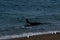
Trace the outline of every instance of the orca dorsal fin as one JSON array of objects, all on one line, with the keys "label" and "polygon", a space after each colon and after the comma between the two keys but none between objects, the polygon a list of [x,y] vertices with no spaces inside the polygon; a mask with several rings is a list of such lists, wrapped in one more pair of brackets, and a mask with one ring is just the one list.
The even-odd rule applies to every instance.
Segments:
[{"label": "orca dorsal fin", "polygon": [[29,21],[26,17],[26,23],[29,23]]}]

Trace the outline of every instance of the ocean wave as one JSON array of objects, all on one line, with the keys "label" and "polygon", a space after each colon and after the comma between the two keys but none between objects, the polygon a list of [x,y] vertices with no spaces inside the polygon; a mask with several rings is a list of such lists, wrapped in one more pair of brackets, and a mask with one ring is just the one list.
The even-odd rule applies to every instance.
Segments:
[{"label": "ocean wave", "polygon": [[29,36],[40,35],[47,34],[51,34],[55,33],[56,34],[58,32],[60,32],[60,31],[46,31],[48,32],[38,32],[32,33],[34,32],[25,33],[18,35],[11,35],[1,36],[0,39],[1,40],[9,39],[14,38],[26,37],[29,38]]}]

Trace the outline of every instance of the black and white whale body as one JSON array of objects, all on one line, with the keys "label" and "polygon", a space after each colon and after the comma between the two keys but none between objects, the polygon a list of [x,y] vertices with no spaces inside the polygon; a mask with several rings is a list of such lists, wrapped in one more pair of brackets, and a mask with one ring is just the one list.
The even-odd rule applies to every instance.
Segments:
[{"label": "black and white whale body", "polygon": [[27,20],[26,18],[26,24],[23,26],[34,26],[43,24],[47,24],[46,23],[42,23],[36,22],[29,22],[28,18]]}]

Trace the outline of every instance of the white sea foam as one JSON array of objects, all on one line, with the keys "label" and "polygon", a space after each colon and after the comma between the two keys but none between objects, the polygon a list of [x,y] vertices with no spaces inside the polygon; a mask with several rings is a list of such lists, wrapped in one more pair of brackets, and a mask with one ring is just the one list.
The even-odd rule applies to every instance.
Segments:
[{"label": "white sea foam", "polygon": [[29,36],[40,35],[46,34],[50,34],[51,32],[51,34],[55,33],[56,34],[58,32],[60,32],[60,31],[48,31],[46,32],[40,32],[32,33],[32,32],[20,34],[21,35],[10,35],[2,36],[1,35],[0,40],[6,39],[17,38],[21,37],[25,37],[29,38]]}]

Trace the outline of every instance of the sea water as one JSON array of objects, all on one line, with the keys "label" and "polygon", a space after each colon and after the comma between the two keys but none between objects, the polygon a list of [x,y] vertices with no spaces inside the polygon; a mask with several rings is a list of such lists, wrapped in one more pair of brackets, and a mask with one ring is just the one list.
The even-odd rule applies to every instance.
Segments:
[{"label": "sea water", "polygon": [[[31,31],[31,33],[40,32],[55,31],[60,31],[60,0],[0,0],[0,37],[10,35],[18,35],[26,33],[30,33]],[[39,25],[35,26],[30,26],[33,28],[22,28],[25,24],[25,18],[28,18],[30,20],[28,21],[35,22],[48,23],[48,24]]]}]

